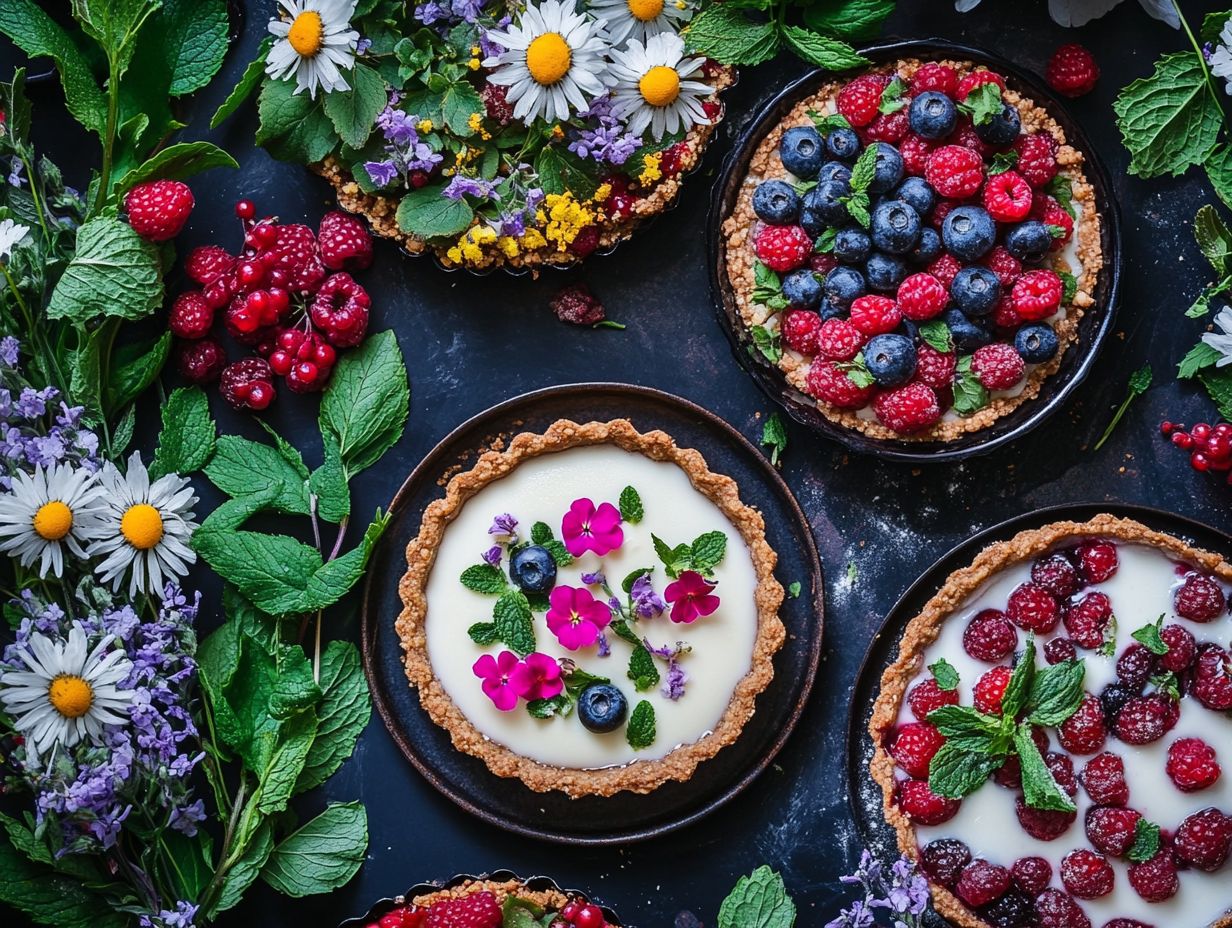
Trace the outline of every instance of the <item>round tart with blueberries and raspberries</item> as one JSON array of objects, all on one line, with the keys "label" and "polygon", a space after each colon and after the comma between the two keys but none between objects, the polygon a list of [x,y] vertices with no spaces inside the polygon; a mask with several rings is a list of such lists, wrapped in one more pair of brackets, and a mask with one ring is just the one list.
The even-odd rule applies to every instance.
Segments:
[{"label": "round tart with blueberries and raspberries", "polygon": [[1084,173],[1084,155],[1069,144],[1061,127],[1039,104],[1006,85],[1002,75],[969,62],[903,59],[849,79],[828,82],[800,102],[758,144],[733,209],[722,225],[726,273],[753,348],[782,371],[790,385],[812,399],[826,419],[875,439],[950,441],[982,429],[1036,396],[1078,337],[1078,323],[1093,297],[1104,258],[1094,190]]},{"label": "round tart with blueberries and raspberries", "polygon": [[970,566],[954,572],[906,628],[897,660],[885,670],[869,727],[875,750],[870,772],[883,791],[885,814],[903,851],[918,858],[931,883],[936,910],[963,928],[1201,928],[1232,925],[1229,853],[1232,843],[1232,776],[1221,768],[1232,761],[1232,615],[1229,610],[1232,568],[1223,558],[1129,520],[1102,514],[1085,523],[1056,522],[985,548]]},{"label": "round tart with blueberries and raspberries", "polygon": [[571,797],[649,792],[669,781],[689,780],[697,765],[734,741],[753,714],[755,699],[773,679],[772,659],[786,638],[778,613],[785,592],[773,575],[777,557],[766,541],[762,515],[743,503],[734,480],[712,472],[698,451],[680,448],[662,431],[640,433],[626,420],[580,424],[560,419],[542,434],[522,433],[449,481],[444,498],[427,506],[418,536],[410,542],[400,592],[404,608],[395,625],[404,647],[406,673],[431,719],[449,732],[455,748],[482,759],[497,776],[515,777],[535,791],[560,790]]}]

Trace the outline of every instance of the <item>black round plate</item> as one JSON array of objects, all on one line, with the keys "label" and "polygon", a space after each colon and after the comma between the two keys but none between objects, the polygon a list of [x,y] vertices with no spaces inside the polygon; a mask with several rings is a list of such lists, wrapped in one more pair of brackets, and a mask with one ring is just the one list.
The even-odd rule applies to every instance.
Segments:
[{"label": "black round plate", "polygon": [[[771,762],[796,724],[810,690],[820,656],[823,608],[823,581],[817,551],[807,520],[784,482],[759,451],[725,421],[689,401],[645,387],[617,384],[583,384],[552,387],[508,400],[457,427],[417,466],[391,503],[392,522],[367,574],[362,615],[363,657],[376,707],[402,753],[439,791],[466,810],[492,824],[525,835],[563,843],[612,844],[644,839],[676,829],[711,813],[744,789]],[[775,681],[758,697],[756,715],[737,741],[700,766],[690,781],[668,783],[648,795],[570,798],[559,792],[535,793],[515,779],[498,778],[478,759],[453,749],[448,734],[431,721],[405,678],[400,643],[392,627],[401,607],[397,586],[405,570],[404,547],[417,534],[425,505],[444,494],[437,482],[450,468],[469,467],[496,437],[543,430],[561,417],[581,422],[628,418],[639,430],[663,429],[682,446],[701,450],[712,469],[736,479],[743,499],[765,515],[767,538],[780,557],[776,574],[784,585],[800,581],[802,594],[786,599],[780,612],[790,639],[775,658]]]},{"label": "black round plate", "polygon": [[734,206],[756,148],[763,138],[798,102],[813,93],[820,84],[833,79],[834,73],[816,69],[788,86],[764,107],[760,115],[743,130],[726,160],[713,191],[707,230],[712,294],[719,319],[739,362],[769,397],[780,404],[798,422],[857,451],[892,460],[917,463],[960,460],[989,452],[1022,436],[1054,413],[1083,381],[1111,328],[1118,297],[1122,250],[1118,208],[1109,176],[1084,132],[1057,97],[1033,75],[989,52],[935,39],[884,43],[860,50],[873,63],[891,62],[903,57],[954,58],[982,63],[1007,76],[1009,87],[1020,91],[1044,107],[1063,129],[1070,144],[1083,153],[1101,218],[1101,242],[1105,261],[1094,290],[1095,305],[1082,315],[1077,343],[1065,353],[1058,371],[1044,381],[1038,396],[982,429],[949,442],[874,439],[830,421],[817,408],[813,400],[788,384],[782,372],[756,351],[739,312],[725,269],[721,225]]},{"label": "black round plate", "polygon": [[848,720],[847,755],[848,794],[852,812],[865,845],[886,860],[898,854],[894,830],[884,821],[882,790],[868,775],[874,749],[867,730],[885,668],[896,659],[903,630],[955,570],[968,566],[987,545],[1009,539],[1017,533],[1058,521],[1086,522],[1101,512],[1136,520],[1153,529],[1190,541],[1197,547],[1232,555],[1232,537],[1214,528],[1182,516],[1148,507],[1111,503],[1066,504],[1034,511],[984,530],[948,552],[911,585],[886,616],[865,657],[856,682]]}]

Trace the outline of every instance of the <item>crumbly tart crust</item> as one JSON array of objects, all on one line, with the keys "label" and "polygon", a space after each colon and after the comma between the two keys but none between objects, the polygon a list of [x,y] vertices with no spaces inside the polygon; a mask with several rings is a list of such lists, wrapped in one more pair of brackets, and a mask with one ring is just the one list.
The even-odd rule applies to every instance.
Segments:
[{"label": "crumbly tart crust", "polygon": [[[984,428],[1037,396],[1045,380],[1057,371],[1066,352],[1077,340],[1079,323],[1085,311],[1095,304],[1094,293],[1103,263],[1101,220],[1096,208],[1094,189],[1083,172],[1084,155],[1068,143],[1062,127],[1039,104],[1013,90],[1006,90],[1002,99],[1018,107],[1024,132],[1047,131],[1058,143],[1059,173],[1072,180],[1074,201],[1081,205],[1081,217],[1074,230],[1077,255],[1083,266],[1074,298],[1064,318],[1053,324],[1061,347],[1054,359],[1031,370],[1020,393],[1012,396],[998,396],[971,416],[953,420],[943,419],[929,429],[909,435],[900,434],[872,420],[809,397],[827,419],[872,438],[919,442],[951,441]],[[725,269],[744,323],[750,327],[764,324],[774,314],[765,307],[752,302],[756,258],[753,248],[753,232],[758,220],[752,206],[753,192],[760,181],[787,176],[776,154],[781,136],[789,128],[812,125],[809,110],[829,112],[828,104],[851,77],[823,84],[814,94],[798,103],[758,145],[732,214],[723,223]],[[805,385],[810,360],[785,348],[779,366],[790,385],[808,397]],[[871,69],[864,73],[895,74],[909,82],[924,61],[911,58]],[[981,67],[968,60],[937,59],[964,75]],[[1062,258],[1054,257],[1054,269],[1070,270]]]},{"label": "crumbly tart crust", "polygon": [[[772,659],[785,642],[787,632],[778,614],[784,598],[784,589],[773,575],[778,557],[766,540],[763,515],[741,501],[737,484],[729,477],[711,472],[699,451],[678,447],[670,436],[659,430],[641,433],[626,419],[581,424],[563,419],[552,424],[543,434],[521,433],[510,439],[507,448],[485,452],[471,469],[455,475],[447,484],[445,497],[430,504],[425,511],[418,536],[406,546],[407,570],[398,587],[404,607],[394,626],[404,647],[407,678],[419,693],[421,704],[436,724],[448,730],[455,748],[481,759],[496,776],[518,778],[535,792],[558,790],[573,798],[588,795],[609,796],[622,791],[645,794],[670,781],[687,781],[701,763],[735,741],[754,713],[756,697],[767,688],[774,676]],[[611,444],[657,461],[672,462],[685,472],[695,489],[710,499],[739,532],[750,554],[757,579],[755,594],[758,626],[750,669],[738,684],[716,729],[693,744],[681,746],[662,758],[602,769],[570,769],[541,764],[483,736],[455,705],[433,673],[426,648],[427,583],[442,536],[465,503],[481,489],[511,472],[523,461],[544,454],[597,444]]]},{"label": "crumbly tart crust", "polygon": [[405,900],[405,903],[421,907],[427,907],[438,902],[464,898],[484,891],[491,892],[495,897],[498,904],[502,904],[510,896],[537,904],[551,911],[560,911],[572,898],[562,891],[553,889],[545,890],[531,890],[523,883],[517,880],[497,881],[484,879],[467,880],[456,886],[440,889]]},{"label": "crumbly tart crust", "polygon": [[[897,659],[884,672],[868,728],[875,751],[869,767],[873,780],[882,788],[885,819],[895,829],[900,850],[918,860],[918,848],[914,825],[894,804],[895,781],[894,762],[886,746],[887,735],[895,726],[907,688],[920,671],[926,650],[936,639],[944,622],[967,598],[998,573],[1066,543],[1084,538],[1101,537],[1153,547],[1232,583],[1232,566],[1222,556],[1193,546],[1173,536],[1158,532],[1136,521],[1101,513],[1086,523],[1063,521],[1019,533],[1009,540],[986,547],[969,566],[953,572],[920,613],[909,622],[903,634]],[[930,880],[934,910],[962,928],[992,928],[962,903],[954,893]],[[1210,928],[1232,928],[1231,911]]]}]

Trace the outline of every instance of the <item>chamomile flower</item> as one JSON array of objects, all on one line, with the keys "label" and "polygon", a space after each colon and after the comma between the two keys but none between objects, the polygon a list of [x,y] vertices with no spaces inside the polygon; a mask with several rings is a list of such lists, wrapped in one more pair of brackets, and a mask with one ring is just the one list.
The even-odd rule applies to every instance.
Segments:
[{"label": "chamomile flower", "polygon": [[703,58],[684,58],[684,42],[677,34],[664,32],[649,37],[644,44],[634,38],[625,49],[613,51],[612,72],[617,82],[612,92],[613,114],[628,123],[629,132],[640,136],[649,126],[656,141],[668,134],[709,122],[701,101],[714,91],[707,84],[690,78],[703,68]]},{"label": "chamomile flower", "polygon": [[537,118],[553,121],[566,121],[573,113],[587,110],[590,100],[606,91],[609,78],[605,54],[611,46],[601,23],[576,11],[574,0],[545,0],[540,5],[529,4],[516,22],[503,31],[488,31],[486,39],[506,49],[501,54],[485,58],[483,67],[496,69],[488,77],[489,82],[507,87],[507,100],[514,105],[513,116],[528,124]]},{"label": "chamomile flower", "polygon": [[612,43],[614,47],[622,47],[630,37],[644,43],[648,37],[663,32],[674,32],[692,17],[693,11],[686,0],[593,0],[589,6],[590,13],[595,17],[604,21]]},{"label": "chamomile flower", "polygon": [[175,474],[168,474],[151,483],[139,454],[135,452],[129,459],[126,474],[109,461],[100,473],[100,481],[105,490],[104,509],[97,538],[89,548],[89,556],[102,558],[96,568],[101,580],[118,590],[127,574],[129,595],[134,598],[140,592],[153,593],[161,591],[166,583],[184,575],[197,557],[187,544],[195,527],[191,508],[197,500],[188,479]]},{"label": "chamomile flower", "polygon": [[86,559],[86,547],[97,531],[102,510],[101,500],[104,493],[95,476],[84,468],[75,468],[67,464],[56,464],[50,468],[36,467],[33,474],[18,471],[12,478],[11,492],[0,494],[0,551],[16,558],[24,568],[38,562],[38,574],[45,578],[49,573],[58,577],[64,572],[65,549],[78,558]]},{"label": "chamomile flower", "polygon": [[57,745],[72,747],[84,739],[99,742],[104,726],[126,724],[134,691],[122,689],[120,685],[133,672],[133,664],[121,649],[111,647],[115,636],[104,636],[91,650],[81,624],[73,624],[66,640],[36,632],[30,635],[27,647],[16,650],[16,658],[29,669],[0,672],[0,705],[13,717],[15,730],[24,734],[28,753],[36,763]]},{"label": "chamomile flower", "polygon": [[319,87],[326,93],[348,90],[349,86],[342,72],[353,68],[360,34],[350,27],[350,19],[355,10],[357,0],[277,0],[284,11],[282,17],[269,20],[268,31],[277,38],[267,56],[266,73],[277,81],[295,76],[297,94],[307,89],[313,100]]}]

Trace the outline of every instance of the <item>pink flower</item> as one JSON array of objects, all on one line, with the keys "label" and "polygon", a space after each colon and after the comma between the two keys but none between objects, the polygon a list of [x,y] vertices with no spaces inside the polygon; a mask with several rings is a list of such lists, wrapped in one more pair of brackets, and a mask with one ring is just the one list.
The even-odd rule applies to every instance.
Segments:
[{"label": "pink flower", "polygon": [[483,691],[500,711],[511,711],[517,704],[519,693],[511,681],[514,674],[522,664],[512,651],[505,650],[495,657],[489,654],[481,655],[473,665],[473,674],[482,680],[481,686]]},{"label": "pink flower", "polygon": [[550,607],[546,616],[547,625],[563,647],[569,650],[575,650],[595,644],[598,640],[601,630],[611,622],[611,611],[606,604],[595,599],[587,589],[561,585],[553,589],[549,596]]},{"label": "pink flower", "polygon": [[510,684],[520,696],[528,701],[551,698],[559,694],[564,688],[561,669],[557,660],[541,652],[534,652],[527,656],[513,671],[509,679]]},{"label": "pink flower", "polygon": [[720,603],[719,597],[712,593],[715,584],[694,571],[685,571],[673,582],[666,587],[664,597],[671,606],[670,618],[673,622],[688,624],[700,617],[709,615],[716,611]]},{"label": "pink flower", "polygon": [[621,518],[618,509],[609,503],[601,503],[597,509],[591,499],[583,498],[574,501],[562,520],[562,534],[566,548],[575,558],[589,550],[601,557],[620,547],[623,542],[623,532],[620,526]]}]

